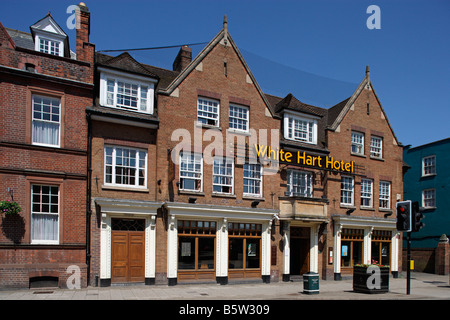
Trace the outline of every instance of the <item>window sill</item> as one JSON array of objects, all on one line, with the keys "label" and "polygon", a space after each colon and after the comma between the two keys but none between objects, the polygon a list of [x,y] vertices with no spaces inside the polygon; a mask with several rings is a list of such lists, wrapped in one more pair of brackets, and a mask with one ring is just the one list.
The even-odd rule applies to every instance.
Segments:
[{"label": "window sill", "polygon": [[243,195],[242,199],[249,200],[254,200],[265,201],[265,198],[260,196],[252,195]]},{"label": "window sill", "polygon": [[150,190],[146,188],[130,187],[122,186],[102,185],[102,190],[109,190],[122,191],[139,192],[148,193],[149,191]]},{"label": "window sill", "polygon": [[364,154],[360,154],[351,152],[350,154],[353,156],[355,156],[363,158],[367,158],[368,157]]},{"label": "window sill", "polygon": [[227,131],[227,133],[240,135],[247,136],[251,136],[251,133],[248,131],[244,131],[236,129],[230,128],[228,128]]},{"label": "window sill", "polygon": [[379,208],[379,211],[382,212],[389,213],[393,212],[393,210],[389,208]]},{"label": "window sill", "polygon": [[205,193],[201,191],[187,190],[180,190],[179,189],[178,194],[186,195],[190,195],[205,196]]},{"label": "window sill", "polygon": [[215,129],[221,131],[222,131],[222,128],[218,126],[205,124],[201,123],[197,121],[195,125],[196,127],[210,129]]},{"label": "window sill", "polygon": [[342,204],[341,202],[340,207],[340,208],[351,209],[356,209],[356,206],[355,206],[351,204]]},{"label": "window sill", "polygon": [[234,194],[230,194],[222,193],[214,192],[210,195],[213,197],[217,197],[232,198],[236,198],[236,195]]},{"label": "window sill", "polygon": [[386,159],[378,157],[370,156],[370,159],[384,162],[385,160]]},{"label": "window sill", "polygon": [[375,208],[371,207],[364,206],[360,206],[360,210],[371,211],[375,211]]}]

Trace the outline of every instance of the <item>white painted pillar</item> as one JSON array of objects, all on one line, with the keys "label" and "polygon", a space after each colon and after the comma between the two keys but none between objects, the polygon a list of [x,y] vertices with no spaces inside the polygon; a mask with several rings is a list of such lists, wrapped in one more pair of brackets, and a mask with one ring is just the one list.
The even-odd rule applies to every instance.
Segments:
[{"label": "white painted pillar", "polygon": [[145,246],[145,278],[155,278],[156,258],[156,215],[151,216],[146,218],[145,241],[146,241]]},{"label": "white painted pillar", "polygon": [[111,279],[111,218],[106,214],[102,212],[101,220],[100,243],[100,279]]},{"label": "white painted pillar", "polygon": [[262,268],[261,272],[262,276],[270,276],[270,270],[271,248],[271,229],[272,221],[268,221],[270,222],[265,222],[262,226],[263,230],[262,235],[262,246],[261,250],[262,254],[261,260],[262,264],[261,268]]},{"label": "white painted pillar", "polygon": [[216,277],[228,277],[228,223],[226,217],[220,221],[220,219],[217,223],[216,240]]},{"label": "white painted pillar", "polygon": [[283,252],[283,274],[287,275],[290,274],[290,222],[288,221],[284,221],[283,224],[284,239],[283,240],[284,245]]},{"label": "white painted pillar", "polygon": [[318,273],[318,229],[319,229],[317,225],[310,227],[310,272]]},{"label": "white painted pillar", "polygon": [[175,215],[169,215],[168,228],[167,251],[167,278],[177,278],[177,221]]},{"label": "white painted pillar", "polygon": [[363,259],[362,263],[365,264],[370,264],[371,262],[371,236],[373,231],[373,227],[368,227],[370,228],[364,228],[363,250]]},{"label": "white painted pillar", "polygon": [[335,224],[334,233],[334,248],[335,252],[334,257],[334,273],[340,273],[341,271],[341,267],[340,269],[341,263],[341,234],[342,226],[337,224]]},{"label": "white painted pillar", "polygon": [[390,271],[393,272],[398,272],[398,268],[399,264],[398,262],[402,257],[400,249],[399,251],[400,242],[399,240],[401,236],[401,232],[399,232],[396,230],[392,230],[391,243],[391,260]]}]

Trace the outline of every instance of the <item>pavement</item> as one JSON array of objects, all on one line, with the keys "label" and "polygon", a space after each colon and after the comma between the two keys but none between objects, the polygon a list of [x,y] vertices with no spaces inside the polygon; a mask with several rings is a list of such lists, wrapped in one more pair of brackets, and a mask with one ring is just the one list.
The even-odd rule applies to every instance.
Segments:
[{"label": "pavement", "polygon": [[380,294],[371,294],[357,293],[352,290],[352,279],[345,279],[340,281],[328,280],[319,280],[319,294],[307,294],[303,292],[303,281],[260,283],[247,283],[222,285],[214,284],[179,284],[175,286],[159,285],[148,286],[144,285],[130,285],[103,287],[90,287],[79,289],[66,289],[48,288],[30,289],[0,290],[0,300],[40,300],[136,300],[175,301],[179,302],[209,300],[221,301],[278,300],[405,300],[450,300],[450,293],[449,276],[412,272],[410,294],[406,295],[406,273],[402,273],[398,278],[389,277],[389,292]]}]

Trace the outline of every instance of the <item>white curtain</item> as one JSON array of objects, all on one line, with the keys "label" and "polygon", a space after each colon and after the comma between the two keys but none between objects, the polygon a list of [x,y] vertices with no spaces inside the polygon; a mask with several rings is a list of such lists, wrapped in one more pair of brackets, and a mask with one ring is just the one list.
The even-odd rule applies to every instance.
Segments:
[{"label": "white curtain", "polygon": [[59,146],[59,123],[53,123],[41,121],[33,120],[33,132],[32,134],[34,143],[44,144],[51,145]]},{"label": "white curtain", "polygon": [[32,240],[41,241],[58,241],[58,214],[32,214]]}]

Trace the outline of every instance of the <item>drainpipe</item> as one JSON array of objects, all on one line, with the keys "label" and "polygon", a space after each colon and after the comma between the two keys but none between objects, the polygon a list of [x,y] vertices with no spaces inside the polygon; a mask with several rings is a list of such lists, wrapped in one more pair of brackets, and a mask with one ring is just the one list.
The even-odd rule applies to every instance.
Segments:
[{"label": "drainpipe", "polygon": [[86,116],[88,124],[88,139],[87,152],[87,184],[86,207],[86,253],[87,275],[87,284],[89,287],[90,281],[90,275],[91,247],[91,239],[90,235],[91,231],[90,225],[91,225],[91,175],[92,170],[91,166],[92,144],[92,133],[91,114],[88,112]]}]

